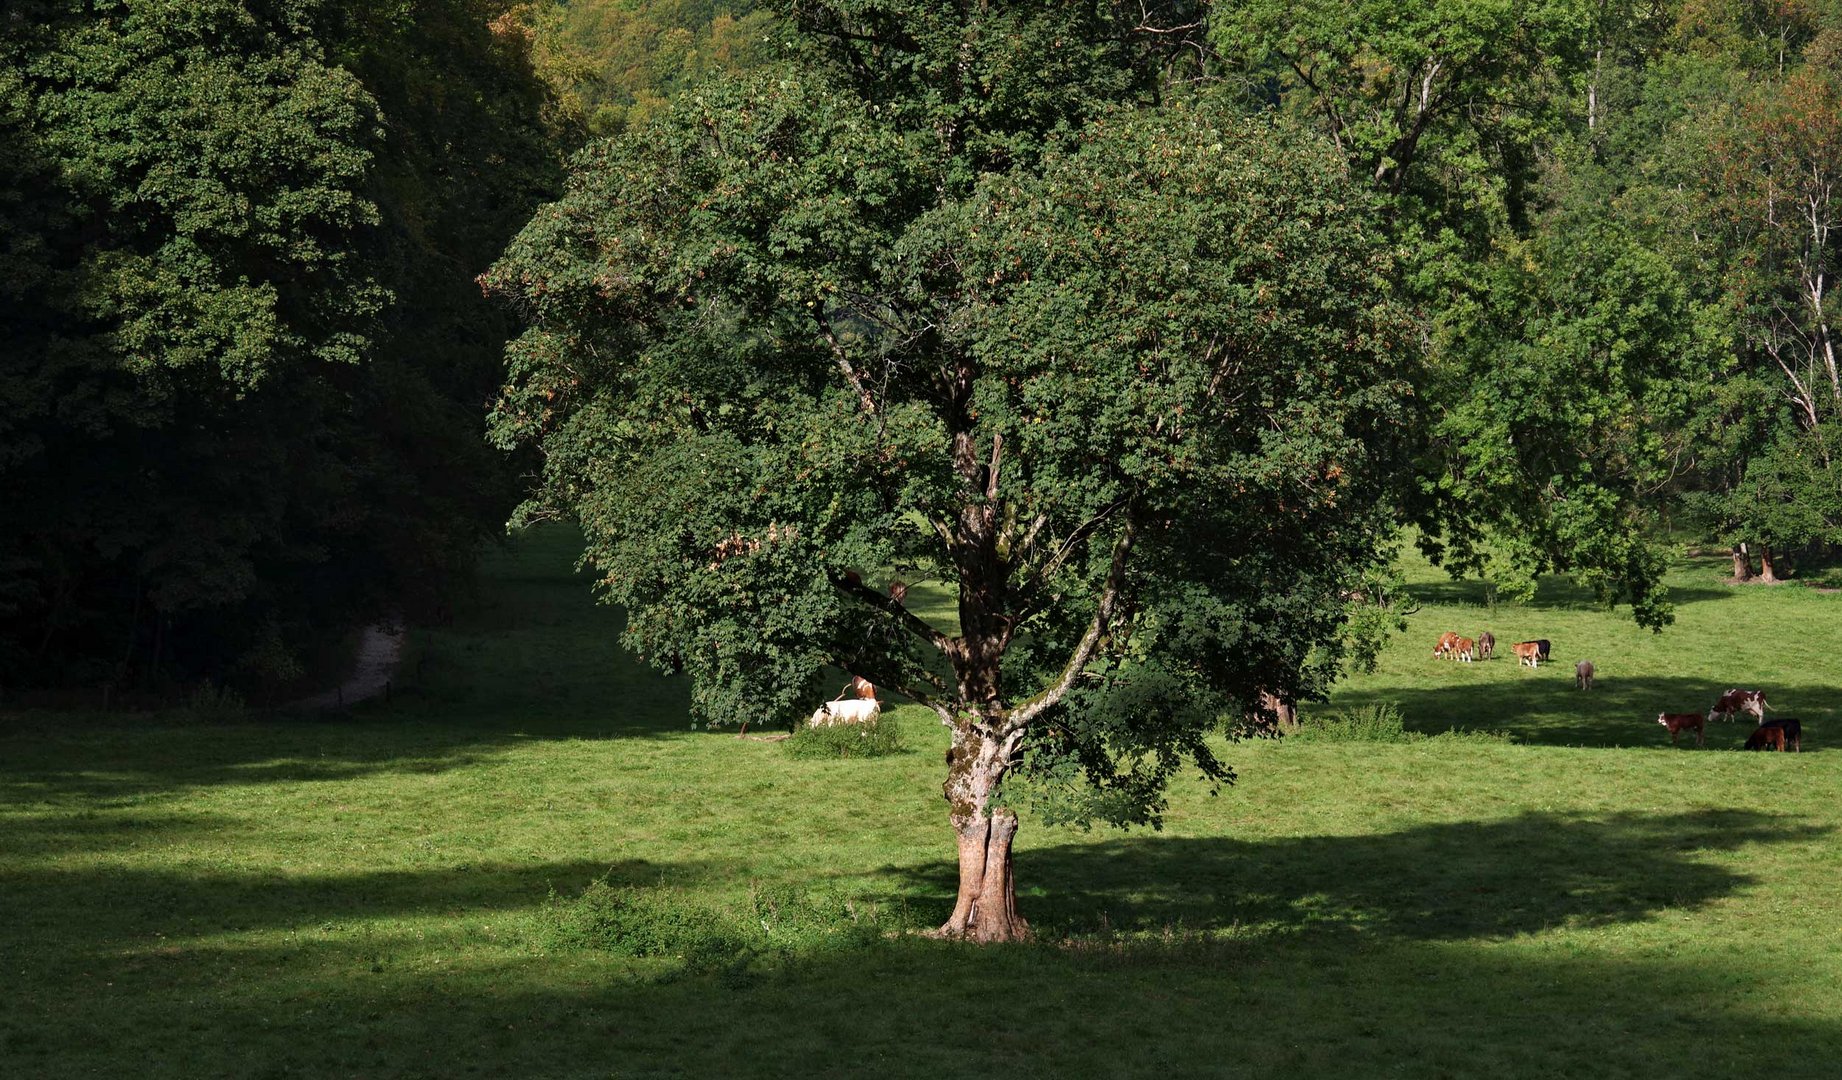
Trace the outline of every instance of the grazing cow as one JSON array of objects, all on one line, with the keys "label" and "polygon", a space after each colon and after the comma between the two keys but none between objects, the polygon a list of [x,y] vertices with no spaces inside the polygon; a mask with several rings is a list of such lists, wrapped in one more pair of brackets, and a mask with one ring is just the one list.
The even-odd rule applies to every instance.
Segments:
[{"label": "grazing cow", "polygon": [[1532,641],[1515,643],[1511,647],[1512,653],[1517,656],[1521,663],[1532,668],[1538,668],[1541,657],[1541,652],[1537,643]]},{"label": "grazing cow", "polygon": [[1541,662],[1549,662],[1551,658],[1550,653],[1551,642],[1547,639],[1534,639],[1534,643],[1538,648]]},{"label": "grazing cow", "polygon": [[1706,718],[1700,713],[1684,714],[1676,714],[1660,713],[1656,721],[1668,730],[1671,736],[1672,746],[1677,745],[1678,734],[1683,730],[1693,728],[1697,734],[1697,746],[1705,746],[1705,730]]},{"label": "grazing cow", "polygon": [[1766,693],[1761,690],[1747,690],[1731,689],[1721,695],[1708,712],[1709,722],[1718,719],[1728,720],[1742,712],[1754,715],[1760,723],[1764,722],[1763,714],[1766,709]]},{"label": "grazing cow", "polygon": [[1471,662],[1475,655],[1476,644],[1473,639],[1460,637],[1454,646],[1451,655],[1456,661]]},{"label": "grazing cow", "polygon": [[1447,631],[1441,635],[1433,652],[1433,658],[1439,658],[1448,654],[1459,639],[1459,635],[1455,632]]},{"label": "grazing cow", "polygon": [[875,700],[877,695],[875,686],[863,678],[853,675],[848,683],[835,700],[855,699],[870,700]]},{"label": "grazing cow", "polygon": [[1489,631],[1480,632],[1477,642],[1478,652],[1478,659],[1489,659],[1494,655],[1495,638]]},{"label": "grazing cow", "polygon": [[1755,731],[1770,728],[1777,728],[1783,731],[1785,740],[1793,751],[1801,752],[1801,722],[1795,717],[1779,717],[1765,722]]},{"label": "grazing cow", "polygon": [[1785,751],[1786,733],[1784,728],[1774,724],[1758,726],[1749,736],[1743,748],[1748,751],[1774,749],[1781,752]]},{"label": "grazing cow", "polygon": [[880,703],[872,698],[853,699],[829,701],[816,710],[809,721],[809,727],[821,727],[842,724],[862,724],[876,721],[880,716]]},{"label": "grazing cow", "polygon": [[1593,664],[1586,660],[1581,660],[1576,665],[1576,687],[1581,690],[1590,691],[1593,686],[1595,671]]}]

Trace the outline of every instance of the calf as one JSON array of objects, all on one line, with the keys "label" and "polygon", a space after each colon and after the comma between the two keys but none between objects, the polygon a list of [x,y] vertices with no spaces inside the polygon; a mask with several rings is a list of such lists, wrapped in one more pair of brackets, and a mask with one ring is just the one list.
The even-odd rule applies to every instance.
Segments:
[{"label": "calf", "polygon": [[1489,631],[1480,632],[1477,642],[1478,652],[1478,659],[1490,659],[1494,653],[1495,638]]},{"label": "calf", "polygon": [[816,710],[809,721],[809,727],[821,727],[842,724],[860,724],[874,722],[880,717],[880,703],[873,698],[851,699],[829,701]]},{"label": "calf", "polygon": [[1472,639],[1460,637],[1453,647],[1452,655],[1455,660],[1466,662],[1471,662],[1475,657],[1476,644]]},{"label": "calf", "polygon": [[1656,721],[1668,730],[1671,736],[1672,747],[1677,745],[1679,733],[1683,730],[1693,728],[1697,734],[1697,746],[1705,746],[1705,731],[1706,717],[1699,713],[1687,714],[1676,714],[1660,713]]},{"label": "calf", "polygon": [[1511,649],[1513,654],[1518,657],[1521,663],[1532,668],[1538,668],[1541,657],[1539,646],[1536,642],[1531,641],[1512,644]]},{"label": "calf", "polygon": [[1785,743],[1795,752],[1801,752],[1801,722],[1795,717],[1780,717],[1763,723],[1756,731],[1771,728],[1777,728],[1782,730]]},{"label": "calf", "polygon": [[1755,716],[1760,723],[1764,722],[1766,694],[1761,690],[1747,690],[1731,689],[1722,694],[1706,715],[1710,722],[1719,719],[1730,719],[1741,713],[1749,713]]},{"label": "calf", "polygon": [[1433,652],[1433,658],[1439,658],[1448,654],[1459,639],[1459,635],[1454,632],[1448,631],[1440,636]]},{"label": "calf", "polygon": [[1785,729],[1776,725],[1761,725],[1750,734],[1743,749],[1750,751],[1757,750],[1775,749],[1781,752],[1785,749],[1786,736]]},{"label": "calf", "polygon": [[1595,671],[1593,664],[1586,660],[1581,660],[1576,665],[1576,687],[1581,690],[1590,691],[1593,686]]}]

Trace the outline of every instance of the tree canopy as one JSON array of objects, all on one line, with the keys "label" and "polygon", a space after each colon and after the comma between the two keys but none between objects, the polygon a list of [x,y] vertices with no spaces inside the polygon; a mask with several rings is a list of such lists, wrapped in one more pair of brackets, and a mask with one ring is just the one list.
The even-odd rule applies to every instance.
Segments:
[{"label": "tree canopy", "polygon": [[[1389,299],[1390,255],[1364,192],[1346,183],[1332,146],[1289,124],[1243,119],[1205,102],[1152,110],[1158,60],[1119,13],[1076,5],[797,5],[804,71],[697,91],[639,136],[597,146],[580,160],[565,198],[541,211],[486,280],[532,323],[509,353],[512,377],[494,417],[501,442],[542,449],[543,485],[525,514],[573,513],[609,597],[629,610],[628,642],[660,664],[692,675],[696,710],[705,721],[784,720],[809,708],[831,663],[928,704],[953,731],[946,792],[961,851],[961,897],[944,931],[995,940],[1020,934],[1008,870],[1016,816],[997,786],[1012,775],[1077,820],[1155,821],[1164,783],[1187,758],[1218,782],[1231,776],[1202,738],[1269,689],[1294,694],[1320,689],[1346,656],[1348,608],[1382,562],[1417,363],[1412,327]],[[896,574],[937,578],[957,594],[957,628],[928,624],[882,587]],[[1018,66],[1019,41],[1057,47],[1024,51],[1050,62]]]}]

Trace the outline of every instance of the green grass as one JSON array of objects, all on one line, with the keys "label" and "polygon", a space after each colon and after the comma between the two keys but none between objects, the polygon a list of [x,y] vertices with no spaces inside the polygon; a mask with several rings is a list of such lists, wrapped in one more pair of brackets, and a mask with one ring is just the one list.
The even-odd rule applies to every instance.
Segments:
[{"label": "green grass", "polygon": [[[1481,609],[1477,592],[1413,571],[1426,604],[1374,675],[1352,681],[1323,712],[1397,702],[1410,730],[1486,729],[1517,738],[1260,742],[1226,748],[1242,780],[1219,799],[1180,784],[1162,834],[1025,828],[1019,838],[1020,903],[1045,942],[986,951],[886,933],[943,919],[951,898],[950,842],[939,792],[944,733],[916,708],[889,710],[909,749],[870,759],[798,760],[773,744],[691,729],[683,684],[638,667],[616,650],[617,613],[589,605],[564,532],[545,532],[492,559],[479,601],[449,629],[422,633],[397,692],[344,718],[206,723],[42,713],[0,715],[0,1077],[259,1077],[864,1075],[1476,1077],[1833,1076],[1842,1057],[1842,757],[1824,742],[1841,674],[1824,652],[1842,629],[1842,599],[1798,589],[1724,589],[1710,565],[1683,567],[1681,622],[1655,638],[1555,587],[1529,608]],[[1700,707],[1726,685],[1758,685],[1807,724],[1802,756],[1670,749],[1653,713]],[[1446,628],[1553,638],[1554,668],[1435,662],[1426,654]],[[1601,691],[1571,691],[1571,660],[1585,654],[1601,668]],[[698,945],[714,939],[745,956],[734,964]],[[1710,745],[1735,744],[1742,726],[1714,728]]]},{"label": "green grass", "polygon": [[[1410,588],[1420,606],[1403,640],[1392,643],[1374,675],[1349,680],[1334,697],[1335,706],[1396,703],[1410,727],[1431,732],[1457,727],[1507,732],[1519,741],[1546,745],[1668,747],[1668,734],[1654,721],[1659,712],[1704,712],[1728,688],[1765,688],[1773,715],[1798,716],[1804,723],[1807,749],[1824,747],[1826,731],[1835,728],[1842,676],[1834,648],[1842,622],[1842,597],[1799,586],[1728,586],[1729,559],[1684,557],[1666,580],[1677,606],[1676,621],[1660,635],[1640,628],[1628,618],[1628,609],[1607,613],[1587,593],[1559,580],[1546,579],[1536,600],[1529,605],[1488,604],[1482,583],[1454,582],[1414,555],[1406,563]],[[1498,656],[1490,661],[1463,663],[1432,660],[1432,646],[1447,629],[1473,639],[1486,629],[1498,639]],[[1536,670],[1521,666],[1507,648],[1511,642],[1540,638],[1552,641],[1552,662]],[[1709,726],[1708,747],[1736,747],[1743,743],[1749,724],[1725,723]],[[1595,664],[1597,686],[1588,694],[1574,691],[1574,665],[1583,658]]]}]

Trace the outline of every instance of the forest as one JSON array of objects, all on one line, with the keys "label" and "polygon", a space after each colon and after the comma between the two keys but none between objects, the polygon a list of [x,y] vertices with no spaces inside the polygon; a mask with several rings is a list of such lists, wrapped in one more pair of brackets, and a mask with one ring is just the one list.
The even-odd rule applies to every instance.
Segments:
[{"label": "forest", "polygon": [[[8,7],[0,90],[0,277],[7,344],[0,371],[0,687],[160,699],[203,681],[267,694],[300,680],[350,628],[393,612],[436,618],[529,483],[536,458],[487,447],[485,411],[506,376],[499,353],[529,311],[483,298],[475,283],[543,201],[561,196],[569,157],[585,179],[623,138],[683,129],[689,91],[815,65],[816,43],[858,41],[860,57],[817,57],[847,81],[897,38],[924,55],[957,18],[914,5],[500,0],[213,0],[193,5],[26,0]],[[1842,527],[1842,486],[1832,450],[1842,386],[1835,355],[1836,184],[1842,173],[1842,15],[1822,2],[1498,3],[1451,0],[1404,13],[1387,4],[1054,5],[1061,28],[1009,28],[965,122],[990,126],[948,170],[1024,169],[1091,118],[1130,111],[1152,126],[1188,107],[1287,125],[1288,157],[1326,140],[1387,257],[1386,297],[1412,325],[1394,342],[1411,395],[1400,451],[1374,541],[1404,525],[1454,573],[1483,577],[1503,596],[1526,595],[1538,573],[1568,572],[1652,626],[1669,619],[1653,540],[1666,525],[1732,552],[1735,577],[1773,580],[1830,558]],[[917,69],[908,85],[883,84],[885,136],[945,120],[898,104],[947,99],[942,71]],[[1085,36],[1099,75],[1061,64],[1062,32]],[[836,171],[813,179],[854,194]]]}]

